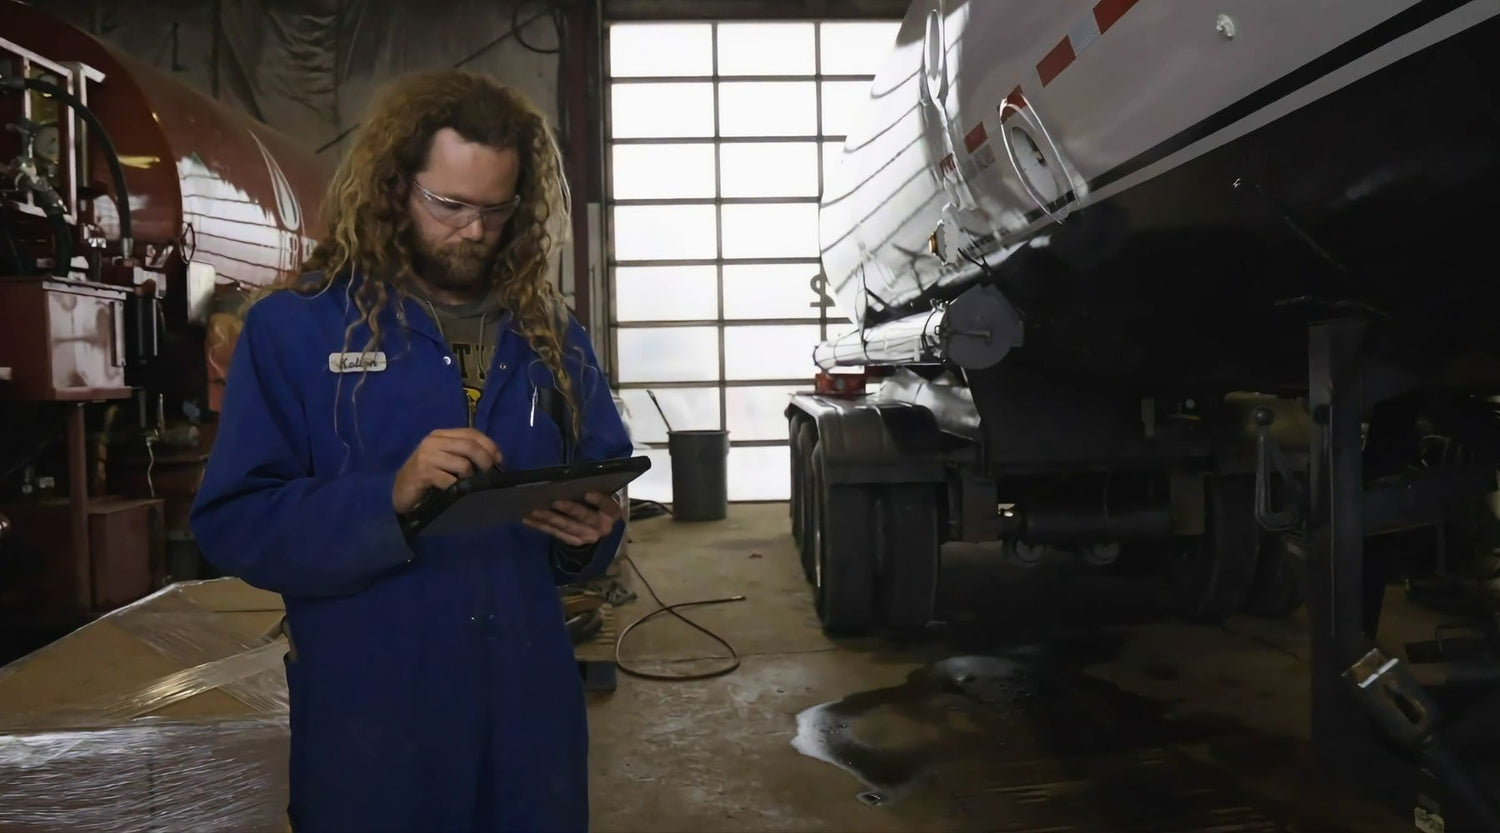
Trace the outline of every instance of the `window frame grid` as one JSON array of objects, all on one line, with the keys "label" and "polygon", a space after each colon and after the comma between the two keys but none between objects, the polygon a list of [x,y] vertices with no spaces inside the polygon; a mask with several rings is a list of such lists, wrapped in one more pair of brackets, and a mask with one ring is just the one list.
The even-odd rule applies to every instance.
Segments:
[{"label": "window frame grid", "polygon": [[[618,25],[708,24],[711,43],[712,75],[613,77],[609,72],[609,36],[614,23],[606,25],[603,96],[604,140],[604,219],[608,244],[604,281],[607,291],[610,378],[620,379],[616,338],[620,330],[713,327],[717,346],[718,379],[665,382],[615,382],[617,390],[716,388],[718,396],[718,428],[728,429],[728,391],[732,388],[811,388],[812,378],[731,380],[727,377],[726,332],[728,328],[783,325],[816,326],[819,339],[826,340],[832,325],[828,303],[820,304],[812,315],[792,317],[729,319],[725,309],[725,266],[804,265],[815,268],[821,295],[826,298],[826,277],[821,272],[821,257],[724,258],[724,209],[725,205],[807,204],[820,205],[827,184],[825,168],[827,144],[844,143],[846,135],[824,134],[824,84],[835,82],[874,83],[875,74],[823,74],[823,25],[850,22],[845,19],[775,19],[721,21],[729,24],[795,22],[813,25],[813,75],[720,75],[719,21],[643,20],[619,21]],[[711,144],[714,148],[714,198],[615,198],[612,147],[619,145]],[[618,267],[671,267],[676,266],[715,266],[717,319],[620,322],[616,302]],[[716,258],[617,259],[615,255],[613,213],[614,207],[679,206],[714,206]],[[613,91],[616,85],[712,83],[713,135],[690,137],[614,137],[612,117]],[[723,136],[720,122],[722,85],[726,83],[812,82],[815,90],[816,132],[810,135]],[[815,146],[817,197],[723,197],[723,147],[727,144],[807,143]],[[730,436],[730,448],[788,447],[790,439],[738,440]],[[666,442],[639,442],[640,446],[656,451],[668,448]],[[877,22],[900,24],[899,19],[869,18]],[[809,355],[816,345],[807,344]],[[736,502],[765,502],[757,499]]]}]

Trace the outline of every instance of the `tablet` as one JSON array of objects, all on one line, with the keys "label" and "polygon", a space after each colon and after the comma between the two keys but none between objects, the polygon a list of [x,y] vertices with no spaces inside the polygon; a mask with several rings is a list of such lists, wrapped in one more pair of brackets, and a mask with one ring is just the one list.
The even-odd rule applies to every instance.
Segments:
[{"label": "tablet", "polygon": [[648,456],[631,457],[578,463],[566,466],[510,471],[493,469],[470,476],[441,491],[432,492],[401,520],[406,535],[442,535],[476,531],[521,521],[534,510],[561,500],[584,501],[584,496],[591,492],[610,494],[618,491],[647,471],[652,464]]}]

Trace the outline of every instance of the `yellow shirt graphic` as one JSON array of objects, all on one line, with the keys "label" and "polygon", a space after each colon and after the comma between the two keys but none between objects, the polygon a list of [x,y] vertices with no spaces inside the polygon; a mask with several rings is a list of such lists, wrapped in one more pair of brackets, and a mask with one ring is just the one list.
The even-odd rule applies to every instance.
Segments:
[{"label": "yellow shirt graphic", "polygon": [[468,417],[469,427],[473,427],[475,423],[475,417],[477,412],[477,408],[482,392],[482,388],[466,384],[463,387],[468,403]]}]

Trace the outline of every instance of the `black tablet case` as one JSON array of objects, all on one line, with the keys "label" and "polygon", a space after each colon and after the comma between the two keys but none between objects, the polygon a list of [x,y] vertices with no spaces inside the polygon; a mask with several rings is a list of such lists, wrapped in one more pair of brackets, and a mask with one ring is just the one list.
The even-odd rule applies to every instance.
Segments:
[{"label": "black tablet case", "polygon": [[507,523],[519,522],[537,508],[547,506],[558,500],[582,501],[585,494],[592,492],[613,494],[650,469],[650,458],[638,457],[583,463],[558,468],[516,472],[490,471],[461,481],[448,489],[430,494],[402,522],[408,536],[423,534],[439,535],[477,531]]}]

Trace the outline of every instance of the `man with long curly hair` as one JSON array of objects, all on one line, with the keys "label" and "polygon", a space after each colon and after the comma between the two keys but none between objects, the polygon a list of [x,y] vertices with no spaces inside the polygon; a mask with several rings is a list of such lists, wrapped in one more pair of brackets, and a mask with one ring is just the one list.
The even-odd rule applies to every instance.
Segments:
[{"label": "man with long curly hair", "polygon": [[193,510],[192,527],[206,557],[226,571],[285,598],[291,738],[289,813],[294,829],[587,829],[587,733],[583,692],[556,587],[600,574],[615,555],[622,535],[621,506],[608,494],[563,504],[490,532],[407,539],[398,522],[428,491],[501,463],[510,470],[627,456],[632,448],[587,335],[561,304],[547,274],[568,223],[568,195],[556,146],[543,116],[518,93],[485,77],[454,71],[408,76],[384,90],[331,182],[323,208],[327,232],[302,270],[250,305],[230,363],[218,436]]}]

